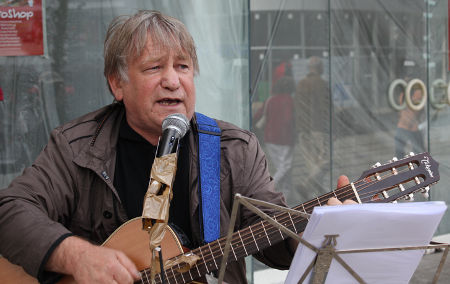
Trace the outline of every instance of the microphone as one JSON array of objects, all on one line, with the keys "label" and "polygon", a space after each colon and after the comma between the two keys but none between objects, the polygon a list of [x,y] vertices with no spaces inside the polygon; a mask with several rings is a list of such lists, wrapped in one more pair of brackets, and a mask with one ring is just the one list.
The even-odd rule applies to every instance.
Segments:
[{"label": "microphone", "polygon": [[167,116],[162,123],[162,135],[159,140],[158,147],[156,153],[156,157],[161,157],[168,154],[174,153],[177,151],[179,140],[186,134],[189,129],[189,124],[188,120],[185,115],[180,113],[176,113]]}]

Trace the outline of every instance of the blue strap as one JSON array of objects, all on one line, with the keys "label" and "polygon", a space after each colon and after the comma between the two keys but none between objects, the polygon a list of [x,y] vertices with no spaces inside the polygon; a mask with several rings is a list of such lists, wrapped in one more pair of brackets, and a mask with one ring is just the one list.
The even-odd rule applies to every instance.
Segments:
[{"label": "blue strap", "polygon": [[219,238],[220,234],[220,139],[221,131],[215,120],[197,112],[196,117],[198,126],[199,138],[199,150],[200,172],[200,181],[201,199],[204,241],[209,243]]}]

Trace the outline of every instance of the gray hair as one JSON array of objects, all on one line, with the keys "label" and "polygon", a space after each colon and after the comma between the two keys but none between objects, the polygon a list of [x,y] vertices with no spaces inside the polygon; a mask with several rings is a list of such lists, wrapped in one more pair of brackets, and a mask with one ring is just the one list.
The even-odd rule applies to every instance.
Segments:
[{"label": "gray hair", "polygon": [[139,57],[142,53],[146,46],[147,38],[149,35],[153,43],[157,43],[161,49],[172,50],[188,54],[193,63],[194,71],[198,74],[199,68],[195,45],[192,37],[183,23],[175,18],[165,15],[157,11],[146,10],[142,10],[131,16],[117,16],[111,23],[107,32],[104,44],[104,74],[107,79],[111,76],[128,82],[127,70],[128,68],[127,60],[132,57],[133,58]]}]

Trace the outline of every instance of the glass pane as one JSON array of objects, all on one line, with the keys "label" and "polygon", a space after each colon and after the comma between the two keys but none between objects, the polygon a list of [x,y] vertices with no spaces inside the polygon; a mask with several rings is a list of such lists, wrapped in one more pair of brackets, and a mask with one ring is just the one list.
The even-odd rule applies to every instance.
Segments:
[{"label": "glass pane", "polygon": [[[418,153],[428,150],[440,164],[441,181],[432,187],[430,199],[416,193],[415,201],[436,200],[448,201],[450,197],[445,187],[448,182],[448,116],[448,34],[448,1],[366,0],[338,0],[334,1],[286,1],[270,4],[266,1],[251,1],[251,16],[265,14],[264,25],[251,24],[251,56],[253,129],[258,135],[266,151],[272,174],[279,189],[286,195],[289,205],[293,206],[327,192],[335,186],[338,175],[347,174],[351,181],[356,181],[363,172],[377,162],[387,163],[395,157],[400,159],[411,152]],[[283,66],[290,66],[297,90],[292,95],[294,103],[294,127],[286,123],[283,127],[295,129],[295,137],[292,161],[286,158],[278,160],[282,154],[273,155],[270,134],[275,127],[258,128],[256,124],[264,111],[264,101],[268,103],[275,95],[275,84],[283,73]],[[303,80],[308,77],[312,62],[320,62],[322,66],[321,80],[307,85]],[[262,281],[276,271],[268,273],[257,263],[254,282]],[[450,230],[448,212],[441,223],[436,235],[448,234]],[[279,13],[282,18],[271,43],[270,35]],[[299,17],[298,24],[288,26],[286,16]],[[278,113],[290,111],[290,106],[284,106]],[[285,171],[285,175],[280,177],[279,171]],[[315,88],[329,91],[311,91]],[[265,35],[261,39],[255,35]]]},{"label": "glass pane", "polygon": [[[405,87],[399,86],[391,88],[392,95],[389,99],[389,88],[396,79],[404,80],[405,85],[413,79],[420,80],[425,85],[427,81],[427,65],[423,55],[427,50],[427,43],[423,40],[426,33],[426,23],[423,16],[427,4],[418,0],[409,2],[401,1],[332,1],[331,12],[331,82],[333,97],[332,139],[333,182],[340,173],[349,175],[351,180],[356,180],[362,172],[376,162],[385,163],[394,157],[402,158],[411,151],[418,153],[427,150],[427,108],[425,103],[418,111],[407,107],[401,110],[394,108],[406,100]],[[420,90],[419,84],[413,84],[409,94],[416,105],[423,97],[426,90]],[[349,37],[354,41],[348,45]],[[341,37],[350,32],[351,36]]]},{"label": "glass pane", "polygon": [[[329,42],[328,1],[295,1],[270,2],[251,1],[251,42],[252,130],[257,134],[265,152],[277,189],[283,192],[289,205],[294,206],[330,191],[330,149],[331,93],[329,87]],[[283,281],[287,271],[267,270],[266,266],[254,260],[254,283],[267,282],[268,278]],[[265,36],[260,39],[257,35]]]},{"label": "glass pane", "polygon": [[[450,146],[450,114],[450,94],[448,86],[450,79],[449,74],[448,33],[448,1],[428,1],[429,5],[428,28],[428,33],[430,55],[429,64],[429,94],[429,134],[430,152],[435,159],[440,163],[439,167],[440,181],[435,185],[431,187],[430,195],[432,200],[442,200],[449,204],[450,200],[450,193],[447,186],[450,182],[450,154],[448,150]],[[438,235],[446,234],[450,234],[450,213],[448,209],[446,214],[441,222],[437,232]]]},{"label": "glass pane", "polygon": [[0,85],[4,99],[0,103],[0,172],[0,187],[4,187],[27,166],[31,164],[46,143],[50,132],[53,128],[74,118],[112,102],[113,98],[108,89],[103,73],[103,42],[108,24],[115,16],[134,13],[140,9],[156,9],[180,19],[185,23],[193,36],[197,46],[200,68],[200,75],[196,77],[197,103],[196,110],[212,116],[232,122],[244,128],[249,128],[248,76],[248,5],[247,1],[234,1],[229,3],[221,1],[207,2],[199,0],[186,2],[174,1],[63,1],[45,0],[47,56],[43,57],[33,56],[11,57],[0,57]]}]

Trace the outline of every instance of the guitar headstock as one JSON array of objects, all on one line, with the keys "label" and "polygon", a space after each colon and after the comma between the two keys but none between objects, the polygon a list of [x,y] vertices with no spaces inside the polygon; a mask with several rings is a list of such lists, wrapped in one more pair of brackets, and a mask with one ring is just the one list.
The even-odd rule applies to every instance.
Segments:
[{"label": "guitar headstock", "polygon": [[365,171],[354,185],[362,202],[390,202],[402,199],[413,199],[413,194],[420,190],[427,198],[429,186],[439,181],[438,163],[426,152],[415,155],[412,153],[401,160],[394,158],[388,163],[383,165],[379,163],[375,164],[370,170]]}]

